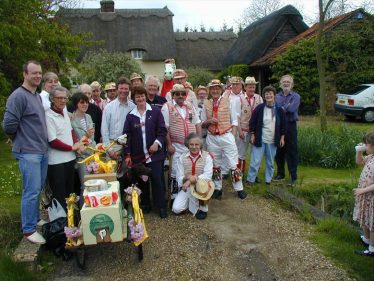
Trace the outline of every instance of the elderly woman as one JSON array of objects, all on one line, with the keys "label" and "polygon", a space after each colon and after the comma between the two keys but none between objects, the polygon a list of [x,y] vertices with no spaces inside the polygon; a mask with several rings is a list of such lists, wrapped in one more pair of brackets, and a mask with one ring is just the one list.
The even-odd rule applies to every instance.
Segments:
[{"label": "elderly woman", "polygon": [[[166,218],[167,214],[165,200],[165,192],[163,172],[164,151],[162,149],[165,144],[165,139],[167,131],[165,125],[164,119],[159,108],[146,104],[146,91],[143,86],[133,88],[132,92],[136,106],[127,116],[125,121],[123,133],[126,133],[128,138],[127,145],[124,150],[125,154],[125,162],[128,167],[135,165],[140,165],[144,163],[145,166],[152,169],[151,179],[153,204],[159,209],[160,218]],[[151,207],[149,185],[149,181],[145,182],[139,182],[139,186],[142,190],[141,199],[145,213],[149,211]]]},{"label": "elderly woman", "polygon": [[58,86],[52,90],[50,94],[51,108],[46,111],[46,119],[49,145],[50,145],[48,152],[48,179],[54,197],[59,201],[62,206],[66,209],[66,204],[65,200],[73,190],[74,184],[74,169],[76,156],[75,152],[80,148],[80,144],[77,140],[73,138],[73,132],[69,116],[64,111],[67,100],[67,96],[69,92],[66,88]]},{"label": "elderly woman", "polygon": [[254,183],[259,169],[264,151],[266,156],[266,161],[265,180],[266,184],[270,184],[274,173],[274,166],[273,164],[276,152],[278,147],[284,147],[284,140],[286,129],[286,119],[284,110],[280,107],[276,105],[275,100],[276,89],[271,86],[266,86],[262,91],[265,102],[257,106],[253,112],[249,124],[249,130],[251,134],[251,141],[252,145],[250,167],[247,176],[247,182],[250,186]]},{"label": "elderly woman", "polygon": [[[178,160],[176,169],[177,173],[176,175],[178,184],[182,190],[177,194],[172,207],[172,211],[177,214],[178,214],[188,209],[196,218],[201,220],[207,218],[208,207],[207,202],[213,193],[214,191],[214,185],[212,181],[213,167],[213,157],[207,152],[202,150],[202,140],[196,133],[192,133],[186,138],[185,145],[188,147],[189,151],[183,154]],[[199,179],[204,179],[207,183],[204,190],[198,190],[204,188],[197,185]]]},{"label": "elderly woman", "polygon": [[59,86],[59,80],[58,75],[52,72],[48,72],[43,75],[42,82],[42,91],[40,94],[42,101],[45,112],[46,111],[51,108],[50,93],[51,91],[58,86]]},{"label": "elderly woman", "polygon": [[[80,92],[76,92],[72,97],[72,103],[76,109],[72,114],[71,125],[78,140],[82,140],[82,138],[86,138],[90,141],[89,146],[94,147],[96,144],[94,139],[95,129],[95,125],[92,120],[91,116],[86,113],[89,103],[88,96]],[[81,192],[83,191],[84,177],[86,173],[86,169],[85,164],[77,164],[79,178],[80,180]],[[89,149],[77,156],[77,162],[87,157],[93,153]]]}]

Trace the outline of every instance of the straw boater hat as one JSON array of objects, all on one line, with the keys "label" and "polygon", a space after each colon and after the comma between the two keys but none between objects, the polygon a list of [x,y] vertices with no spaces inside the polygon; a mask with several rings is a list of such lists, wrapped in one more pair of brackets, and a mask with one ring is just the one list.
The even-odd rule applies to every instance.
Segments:
[{"label": "straw boater hat", "polygon": [[173,73],[173,78],[186,78],[188,77],[186,72],[182,69],[176,69]]},{"label": "straw boater hat", "polygon": [[195,92],[197,93],[201,90],[203,90],[207,91],[207,87],[200,85],[196,88]]},{"label": "straw boater hat", "polygon": [[135,79],[139,79],[143,81],[143,78],[139,74],[134,72],[134,74],[133,72],[130,76],[130,81],[134,80]]},{"label": "straw boater hat", "polygon": [[191,194],[191,195],[200,200],[204,200],[205,201],[210,199],[214,191],[215,186],[213,181],[212,180],[198,179],[196,184],[190,186]]},{"label": "straw boater hat", "polygon": [[185,92],[187,91],[185,87],[183,85],[179,84],[174,84],[172,90],[170,91],[172,95],[174,92]]},{"label": "straw boater hat", "polygon": [[215,86],[220,86],[223,90],[224,88],[224,84],[222,84],[220,80],[216,79],[214,79],[207,85],[207,89],[208,88]]},{"label": "straw boater hat", "polygon": [[249,76],[247,77],[246,77],[245,81],[245,85],[250,84],[257,84],[260,82],[256,82],[255,77]]},{"label": "straw boater hat", "polygon": [[230,84],[242,84],[243,82],[242,78],[241,77],[233,76],[229,79]]},{"label": "straw boater hat", "polygon": [[112,90],[114,89],[115,91],[116,87],[116,84],[113,82],[109,82],[111,83],[107,83],[105,86],[104,91]]}]

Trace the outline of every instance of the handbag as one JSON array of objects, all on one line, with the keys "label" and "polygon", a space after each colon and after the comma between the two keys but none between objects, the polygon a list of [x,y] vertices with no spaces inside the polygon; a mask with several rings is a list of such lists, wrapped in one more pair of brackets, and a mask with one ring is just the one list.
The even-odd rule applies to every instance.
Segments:
[{"label": "handbag", "polygon": [[47,211],[48,213],[50,223],[51,222],[57,219],[62,217],[66,217],[66,212],[58,201],[57,199],[53,198],[51,203],[51,207],[48,207]]},{"label": "handbag", "polygon": [[46,241],[46,246],[50,249],[56,249],[63,245],[65,245],[67,239],[65,234],[64,231],[64,227],[67,226],[67,218],[65,217],[61,217],[50,222],[46,223],[42,226],[42,234]]}]

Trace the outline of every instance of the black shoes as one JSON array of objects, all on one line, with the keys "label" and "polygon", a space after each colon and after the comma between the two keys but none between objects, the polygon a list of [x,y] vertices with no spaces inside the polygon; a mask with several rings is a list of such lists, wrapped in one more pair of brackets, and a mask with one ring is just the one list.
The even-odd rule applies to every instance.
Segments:
[{"label": "black shoes", "polygon": [[279,181],[284,179],[286,177],[281,175],[278,175],[280,174],[276,175],[273,179],[275,181]]},{"label": "black shoes", "polygon": [[247,193],[243,190],[236,192],[238,193],[238,197],[241,199],[245,199],[247,197]]},{"label": "black shoes", "polygon": [[167,218],[167,210],[164,208],[160,208],[159,214],[161,219]]},{"label": "black shoes", "polygon": [[216,199],[221,200],[222,196],[222,190],[219,190],[215,189],[213,193],[211,198],[214,199]]},{"label": "black shoes", "polygon": [[356,250],[355,253],[359,255],[371,257],[374,257],[374,252],[372,252],[367,249],[368,250]]},{"label": "black shoes", "polygon": [[201,211],[203,210],[198,210],[198,211],[195,216],[197,219],[202,220],[206,218],[207,216],[207,212]]},{"label": "black shoes", "polygon": [[149,214],[150,213],[152,209],[150,205],[142,205],[141,208],[144,214]]}]

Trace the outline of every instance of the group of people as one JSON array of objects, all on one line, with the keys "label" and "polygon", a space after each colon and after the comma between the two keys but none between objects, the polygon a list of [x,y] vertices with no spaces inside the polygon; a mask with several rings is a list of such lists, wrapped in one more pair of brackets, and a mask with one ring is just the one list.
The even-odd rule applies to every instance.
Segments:
[{"label": "group of people", "polygon": [[[22,229],[25,237],[33,243],[45,243],[44,239],[36,230],[36,225],[44,223],[39,217],[39,196],[46,177],[55,199],[66,209],[65,199],[74,189],[74,173],[79,175],[79,186],[83,186],[84,176],[87,172],[85,165],[76,163],[92,153],[82,142],[83,138],[90,140],[88,145],[93,146],[101,141],[105,147],[122,135],[127,134],[127,146],[112,145],[106,157],[124,162],[126,167],[144,165],[152,170],[148,181],[138,181],[141,191],[141,205],[146,214],[153,208],[158,211],[161,218],[167,217],[165,194],[169,188],[172,201],[172,211],[177,214],[189,209],[198,219],[206,219],[208,210],[208,199],[221,199],[223,174],[228,174],[234,189],[239,199],[245,199],[247,195],[244,190],[242,177],[246,167],[246,157],[248,148],[251,143],[251,159],[246,182],[251,185],[258,181],[258,172],[264,151],[266,156],[265,182],[269,185],[272,180],[279,180],[285,178],[284,163],[286,159],[291,176],[291,185],[297,181],[297,112],[300,101],[299,95],[292,91],[293,80],[290,75],[283,76],[280,82],[282,91],[277,94],[275,88],[268,86],[263,89],[262,96],[255,93],[257,83],[254,77],[247,77],[244,82],[240,77],[231,77],[227,86],[214,78],[207,86],[199,85],[194,93],[192,85],[187,82],[187,73],[181,69],[176,69],[173,74],[174,87],[164,97],[160,96],[159,79],[155,76],[148,77],[145,82],[139,74],[133,73],[129,78],[121,77],[116,82],[109,82],[104,86],[105,97],[101,96],[102,91],[100,83],[82,84],[71,97],[69,90],[60,85],[58,76],[50,71],[43,75],[40,63],[36,61],[28,61],[23,68],[24,83],[12,93],[7,101],[3,124],[5,132],[13,141],[12,151],[19,162],[23,185],[21,205]],[[166,156],[169,156],[170,176],[166,188],[163,174]],[[273,166],[274,156],[278,167],[278,174],[273,178]],[[43,92],[39,95],[37,89],[41,83]]]}]

